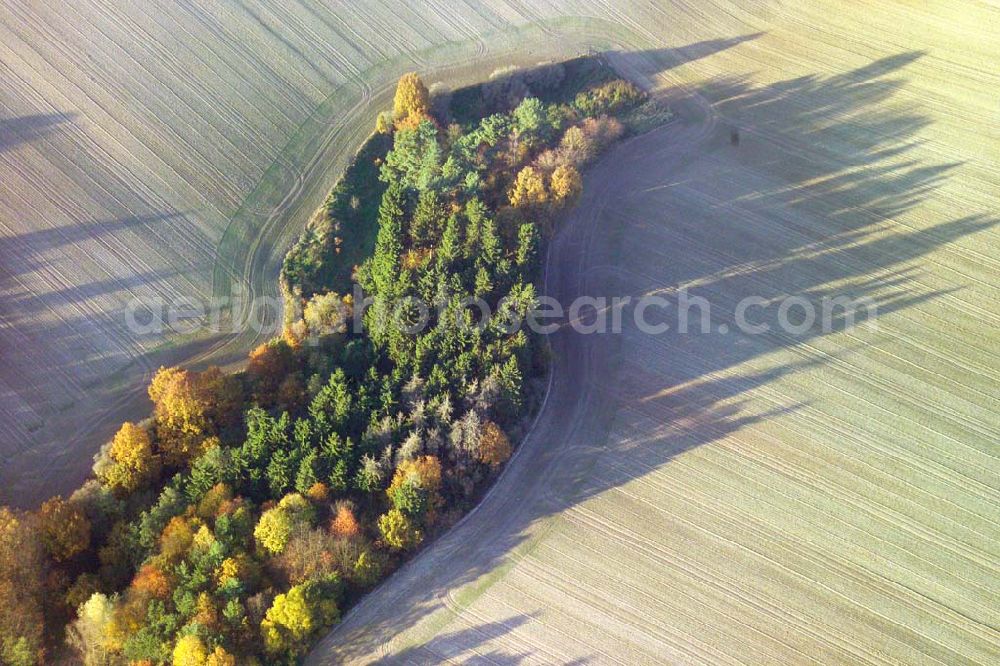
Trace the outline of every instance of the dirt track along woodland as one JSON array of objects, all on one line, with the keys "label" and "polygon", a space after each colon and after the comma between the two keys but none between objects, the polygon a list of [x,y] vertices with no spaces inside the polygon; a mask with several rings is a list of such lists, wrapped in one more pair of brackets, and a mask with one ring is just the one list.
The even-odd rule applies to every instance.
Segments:
[{"label": "dirt track along woodland", "polygon": [[[142,382],[160,362],[236,360],[255,342],[255,335],[135,339],[122,328],[119,313],[132,295],[274,293],[281,254],[364,136],[399,72],[416,68],[432,81],[472,80],[513,61],[532,62],[596,49],[675,108],[676,122],[620,145],[587,174],[584,198],[550,247],[545,290],[554,296],[674,294],[683,286],[712,302],[712,333],[552,335],[554,362],[550,391],[531,434],[480,507],[366,598],[314,651],[311,663],[469,661],[488,663],[991,663],[1000,659],[997,607],[1000,408],[997,397],[1000,112],[996,102],[1000,8],[981,2],[863,3],[826,2],[484,3],[362,10],[350,3],[325,12],[290,3],[202,9],[182,4],[121,9],[94,0],[56,12],[8,0],[0,26],[0,62],[4,67],[0,148],[0,375],[4,500],[74,487],[104,435],[142,408]],[[749,335],[719,331],[742,298],[862,296],[877,304],[877,316],[854,327]]]}]

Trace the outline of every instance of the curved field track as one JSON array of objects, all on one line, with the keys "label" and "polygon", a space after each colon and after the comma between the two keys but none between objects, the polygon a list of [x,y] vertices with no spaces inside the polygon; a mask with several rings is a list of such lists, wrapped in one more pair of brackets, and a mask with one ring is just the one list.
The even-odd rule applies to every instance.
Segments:
[{"label": "curved field track", "polygon": [[[609,2],[600,9],[629,30],[614,63],[672,101],[680,121],[623,144],[588,174],[584,198],[550,249],[546,290],[557,297],[658,294],[673,302],[682,288],[710,302],[709,331],[681,334],[669,309],[670,330],[656,335],[639,332],[628,316],[621,335],[581,335],[565,329],[552,337],[555,365],[547,399],[528,438],[482,505],[355,607],[315,650],[309,663],[539,663],[984,664],[1000,662],[1000,405],[999,284],[1000,111],[997,106],[1000,8],[978,2],[854,3],[814,1],[793,3],[669,2],[618,10]],[[787,333],[778,328],[777,301],[789,295],[813,304],[842,295],[871,303],[852,327],[839,314]],[[747,297],[761,297],[746,318],[772,327],[762,334],[736,333],[736,305]],[[729,141],[732,127],[741,128],[738,147]],[[701,330],[696,307],[691,330]]]}]

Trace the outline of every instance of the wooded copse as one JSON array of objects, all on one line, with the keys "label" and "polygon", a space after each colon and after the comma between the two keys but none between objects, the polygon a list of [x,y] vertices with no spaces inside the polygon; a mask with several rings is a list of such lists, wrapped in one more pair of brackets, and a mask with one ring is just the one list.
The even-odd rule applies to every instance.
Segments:
[{"label": "wooded copse", "polygon": [[[284,335],[252,351],[245,373],[162,368],[148,387],[154,414],[142,423],[125,423],[96,459],[94,477],[67,499],[54,497],[33,513],[0,509],[0,661],[18,666],[39,663],[60,650],[61,638],[88,664],[196,664],[295,663],[322,629],[428,539],[463,516],[509,457],[538,398],[547,360],[544,342],[523,331],[507,332],[503,315],[523,316],[535,302],[545,242],[582,190],[581,169],[627,130],[623,119],[646,100],[642,92],[590,58],[502,76],[444,99],[433,98],[416,73],[401,77],[392,113],[379,116],[375,130],[315,221],[287,257],[281,282],[290,304]],[[344,259],[365,256],[351,276],[374,301],[364,314],[365,331],[346,330],[355,302],[345,292]],[[441,304],[421,331],[413,335],[398,305],[414,298]],[[481,299],[500,312],[483,326],[474,326],[467,299]]]}]

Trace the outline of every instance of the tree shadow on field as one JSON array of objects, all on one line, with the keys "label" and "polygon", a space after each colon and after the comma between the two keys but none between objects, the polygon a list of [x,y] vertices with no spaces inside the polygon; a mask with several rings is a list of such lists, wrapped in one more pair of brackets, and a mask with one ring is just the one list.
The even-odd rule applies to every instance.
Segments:
[{"label": "tree shadow on field", "polygon": [[[429,641],[404,650],[391,658],[393,663],[412,665],[452,662],[494,664],[498,666],[516,666],[528,660],[532,654],[528,651],[520,652],[511,652],[491,647],[484,650],[484,646],[506,635],[531,620],[531,616],[522,614],[509,617],[499,621],[478,623],[458,630],[441,633]],[[571,664],[583,664],[587,661],[575,661]]]},{"label": "tree shadow on field", "polygon": [[0,119],[0,153],[14,148],[23,143],[29,143],[43,137],[56,130],[59,125],[74,121],[75,113],[50,113],[48,114],[35,114],[6,119]]},{"label": "tree shadow on field", "polygon": [[[765,32],[756,32],[729,38],[709,39],[673,48],[667,48],[645,52],[645,56],[655,58],[660,64],[660,69],[676,67],[686,63],[706,58],[715,54],[735,47],[745,42],[755,40],[763,36]],[[668,63],[666,68],[663,63]]]},{"label": "tree shadow on field", "polygon": [[[14,221],[14,233],[0,236],[0,410],[7,433],[0,447],[0,502],[26,507],[55,492],[68,493],[89,475],[91,455],[81,455],[80,447],[95,440],[84,440],[96,415],[123,400],[122,389],[142,380],[165,354],[148,352],[159,340],[153,330],[144,335],[132,329],[126,313],[133,302],[173,304],[179,293],[194,298],[193,291],[183,291],[188,284],[169,253],[153,259],[169,267],[142,269],[141,245],[136,245],[135,238],[162,249],[171,237],[161,234],[185,214],[171,212],[115,218],[18,231],[34,221]],[[128,403],[139,406],[146,411],[144,394]],[[82,265],[79,258],[90,256],[95,260]],[[169,252],[182,252],[185,248],[169,247]]]},{"label": "tree shadow on field", "polygon": [[[618,146],[587,174],[584,198],[552,246],[546,290],[565,304],[577,296],[660,294],[671,301],[683,285],[712,305],[705,333],[681,334],[675,326],[660,335],[643,334],[628,324],[622,334],[580,335],[565,325],[552,337],[555,379],[533,431],[494,488],[473,514],[435,542],[355,607],[311,655],[310,663],[336,663],[365,655],[434,612],[454,606],[448,593],[465,585],[485,593],[499,564],[513,560],[544,519],[655,470],[692,448],[723,441],[758,422],[778,419],[811,403],[809,395],[764,409],[752,392],[817,368],[833,369],[867,341],[853,327],[892,313],[902,313],[934,299],[955,299],[960,285],[933,289],[921,284],[918,261],[936,249],[997,224],[997,218],[973,212],[959,219],[920,228],[890,222],[924,201],[959,165],[922,163],[912,151],[930,120],[915,107],[890,102],[906,84],[899,73],[923,54],[908,51],[838,75],[808,76],[761,86],[741,77],[716,77],[695,88],[663,90],[662,95],[677,110],[680,121]],[[870,305],[859,312],[831,311],[827,320],[785,331],[773,305],[789,295],[815,303],[842,296]],[[650,76],[676,65],[685,48],[606,54],[611,61]],[[750,319],[771,328],[760,335],[723,333],[720,325],[733,326],[736,305],[750,295],[764,300]],[[480,632],[459,632],[435,636],[425,647],[446,640],[450,649],[471,648],[483,642]],[[835,350],[817,353],[822,337],[837,334]],[[729,142],[733,127],[743,134],[738,147]],[[418,647],[396,656],[413,659],[422,653]]]}]

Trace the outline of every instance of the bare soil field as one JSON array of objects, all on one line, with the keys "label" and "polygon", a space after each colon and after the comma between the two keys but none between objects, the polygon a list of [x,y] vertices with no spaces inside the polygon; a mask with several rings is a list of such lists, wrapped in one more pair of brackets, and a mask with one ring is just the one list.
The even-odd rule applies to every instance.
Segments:
[{"label": "bare soil field", "polygon": [[[555,364],[549,394],[531,434],[480,507],[355,607],[312,655],[311,663],[857,663],[995,664],[1000,658],[1000,529],[1000,407],[998,395],[1000,113],[996,105],[999,7],[974,2],[848,3],[816,1],[793,3],[666,3],[619,10],[630,51],[613,56],[617,66],[669,99],[680,120],[620,146],[588,175],[583,199],[551,248],[545,291],[566,301],[577,295],[675,295],[683,287],[712,303],[710,333],[641,333],[627,322],[623,335],[580,335],[567,329],[552,337]],[[753,320],[773,326],[767,334],[743,335],[733,325],[735,305],[744,297],[820,299],[842,295],[870,299],[878,311],[850,326],[838,319],[791,334],[777,329],[774,308],[760,307]]]}]

